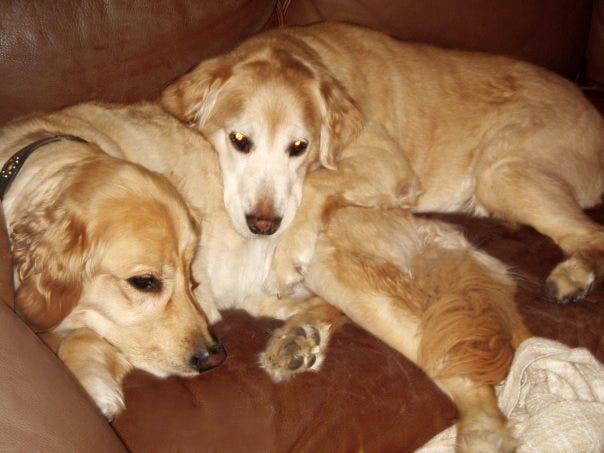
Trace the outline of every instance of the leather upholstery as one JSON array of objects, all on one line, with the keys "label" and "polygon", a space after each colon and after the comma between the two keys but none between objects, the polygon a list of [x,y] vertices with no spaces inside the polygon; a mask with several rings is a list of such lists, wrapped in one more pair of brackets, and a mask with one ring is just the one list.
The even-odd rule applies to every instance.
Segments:
[{"label": "leather upholstery", "polygon": [[320,373],[307,373],[282,384],[273,384],[257,363],[257,355],[264,347],[272,329],[279,324],[275,321],[255,320],[241,312],[229,312],[215,331],[228,351],[227,361],[218,368],[191,379],[156,379],[142,372],[133,373],[125,382],[127,411],[114,422],[114,426],[128,447],[135,451],[197,451],[243,453],[256,452],[353,452],[363,446],[365,452],[411,451],[426,442],[432,435],[450,425],[456,416],[455,407],[420,370],[386,345],[353,325],[345,326],[335,337]]},{"label": "leather upholstery", "polygon": [[0,306],[0,452],[42,451],[47,452],[120,452],[125,450],[121,441],[84,391],[66,370],[62,363],[30,329],[4,303]]},{"label": "leather upholstery", "polygon": [[126,102],[155,97],[169,81],[183,73],[203,58],[216,54],[263,27],[272,14],[273,0],[234,0],[226,2],[209,0],[159,0],[107,1],[86,0],[54,2],[43,0],[2,1],[0,20],[0,58],[1,64],[0,103],[0,123],[14,117],[36,110],[50,110],[78,102],[97,99]]},{"label": "leather upholstery", "polygon": [[588,79],[599,83],[604,86],[604,0],[594,0],[590,35],[587,52],[587,64],[586,75]]},{"label": "leather upholstery", "polygon": [[[276,321],[253,319],[239,312],[229,312],[217,330],[230,355],[225,364],[194,379],[156,379],[142,372],[135,372],[126,380],[127,411],[113,423],[114,433],[58,360],[9,309],[13,299],[11,263],[6,236],[0,226],[0,299],[0,370],[0,451],[121,451],[119,436],[134,451],[186,451],[349,452],[364,447],[364,452],[410,451],[455,420],[456,412],[452,404],[417,368],[379,341],[354,326],[346,326],[335,337],[322,373],[302,375],[282,385],[273,385],[257,366],[257,357]],[[509,54],[546,66],[573,79],[580,73],[585,55],[588,78],[604,81],[603,0],[511,0],[506,2],[470,0],[435,1],[251,0],[214,1],[210,0],[107,1],[79,0],[52,2],[41,0],[7,0],[2,2],[0,18],[0,123],[35,110],[48,110],[94,98],[124,102],[153,97],[171,80],[204,58],[231,47],[235,42],[267,26],[339,19],[372,26],[404,39]],[[449,215],[448,219],[463,226],[472,240],[511,266],[521,285],[518,297],[521,312],[534,333],[574,345],[587,347],[604,361],[604,287],[597,290],[584,302],[570,306],[555,306],[541,299],[541,282],[562,255],[550,240],[527,228],[512,233],[496,222]],[[604,95],[591,92],[593,101],[604,109]],[[600,223],[604,223],[604,207],[591,213]],[[590,31],[591,9],[595,11]]]},{"label": "leather upholstery", "polygon": [[548,68],[570,78],[577,76],[583,63],[583,55],[588,35],[592,2],[588,0],[514,0],[485,2],[480,0],[427,0],[423,1],[409,0],[395,1],[333,0],[290,0],[283,20],[287,24],[300,24],[328,20],[346,21],[382,30],[402,40],[425,42],[447,47],[470,49],[510,55]]},{"label": "leather upholstery", "polygon": [[[353,0],[236,0],[227,2],[184,0],[171,0],[119,2],[100,2],[92,0],[53,2],[42,0],[12,0],[3,2],[0,17],[0,124],[10,119],[35,110],[51,110],[77,102],[96,99],[123,102],[155,97],[167,83],[201,60],[229,48],[236,42],[267,26],[279,23],[299,24],[322,20],[344,20],[381,29],[403,39],[428,42],[441,45],[510,54],[545,66],[571,78],[578,74],[583,61],[592,7],[591,0],[554,0],[488,2],[457,0],[445,2],[434,0],[421,2],[413,0],[368,2]],[[600,27],[592,35],[591,58],[600,62],[590,66],[590,74],[599,74],[603,50]],[[596,0],[600,23],[603,0]]]}]

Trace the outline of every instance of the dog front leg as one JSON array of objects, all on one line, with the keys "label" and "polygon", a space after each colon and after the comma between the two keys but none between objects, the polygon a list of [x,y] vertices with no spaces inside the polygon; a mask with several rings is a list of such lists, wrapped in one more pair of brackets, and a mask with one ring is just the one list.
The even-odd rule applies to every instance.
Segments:
[{"label": "dog front leg", "polygon": [[245,308],[255,316],[267,316],[285,320],[284,325],[276,330],[271,337],[265,350],[259,357],[260,364],[275,382],[286,380],[296,374],[310,370],[315,371],[319,370],[324,359],[331,335],[336,330],[348,320],[337,308],[327,304],[322,298],[314,296],[304,300],[268,298],[264,300],[259,300],[251,306],[247,303]]},{"label": "dog front leg", "polygon": [[[73,331],[62,337],[57,347],[57,354],[90,396],[107,419],[111,420],[125,408],[122,387],[123,378],[132,369],[131,365],[119,351],[90,329],[84,328]],[[44,339],[52,348],[52,341],[57,339],[50,336]]]}]

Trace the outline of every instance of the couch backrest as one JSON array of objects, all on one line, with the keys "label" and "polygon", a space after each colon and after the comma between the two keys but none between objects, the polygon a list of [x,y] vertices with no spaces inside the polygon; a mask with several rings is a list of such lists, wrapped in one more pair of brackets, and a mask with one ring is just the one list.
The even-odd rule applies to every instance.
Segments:
[{"label": "couch backrest", "polygon": [[266,26],[273,12],[275,0],[152,0],[113,1],[81,0],[50,1],[46,0],[4,0],[0,6],[0,124],[10,119],[32,111],[51,110],[74,103],[96,99],[123,102],[129,102],[157,96],[163,87],[204,58],[219,52]]},{"label": "couch backrest", "polygon": [[210,0],[137,0],[127,1],[67,0],[59,2],[43,0],[4,0],[0,9],[0,123],[34,110],[52,110],[66,105],[93,99],[126,102],[156,97],[169,82],[203,59],[225,50],[246,37],[274,24],[302,24],[324,20],[343,20],[380,29],[402,39],[512,55],[547,67],[573,80],[583,69],[593,7],[596,27],[591,31],[589,75],[604,82],[604,0],[403,0],[394,2],[390,0],[243,0],[222,1]]},{"label": "couch backrest", "polygon": [[475,50],[511,55],[548,68],[570,78],[575,78],[582,68],[584,54],[588,37],[592,6],[592,0],[445,0],[402,0],[398,1],[382,0],[367,1],[361,0],[293,0],[285,2],[288,7],[281,13],[285,24],[298,24],[326,20],[340,20],[364,25],[384,31],[402,40],[425,42],[447,47]]},{"label": "couch backrest", "polygon": [[595,0],[593,9],[590,34],[587,52],[587,61],[585,74],[587,79],[598,83],[604,88],[604,0]]}]

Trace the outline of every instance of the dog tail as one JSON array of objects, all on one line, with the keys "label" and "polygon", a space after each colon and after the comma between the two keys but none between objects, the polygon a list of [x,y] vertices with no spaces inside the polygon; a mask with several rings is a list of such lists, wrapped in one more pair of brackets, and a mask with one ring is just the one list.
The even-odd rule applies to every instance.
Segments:
[{"label": "dog tail", "polygon": [[422,337],[419,350],[418,363],[436,380],[452,377],[466,377],[479,384],[493,385],[501,381],[508,373],[516,346],[529,335],[516,309],[514,301],[515,285],[511,278],[504,278],[489,269],[475,258],[473,250],[448,250],[439,248],[434,254],[429,251],[417,257],[414,267],[418,284],[428,293],[427,304],[422,313],[421,325]]}]

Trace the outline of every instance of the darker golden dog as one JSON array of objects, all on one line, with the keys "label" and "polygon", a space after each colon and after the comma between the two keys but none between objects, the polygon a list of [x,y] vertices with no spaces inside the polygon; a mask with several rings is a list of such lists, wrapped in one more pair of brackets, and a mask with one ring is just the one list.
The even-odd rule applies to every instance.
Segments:
[{"label": "darker golden dog", "polygon": [[44,117],[22,119],[6,126],[0,132],[3,162],[19,150],[31,145],[38,146],[26,160],[4,196],[3,205],[10,235],[17,280],[16,307],[20,314],[54,349],[90,395],[106,417],[113,418],[124,406],[121,384],[126,373],[133,368],[140,368],[158,376],[176,375],[191,376],[216,365],[224,359],[224,350],[210,332],[207,320],[194,298],[191,268],[199,243],[199,225],[180,195],[166,179],[137,165],[107,155],[87,136],[87,141],[78,137],[58,135],[56,125]]}]

